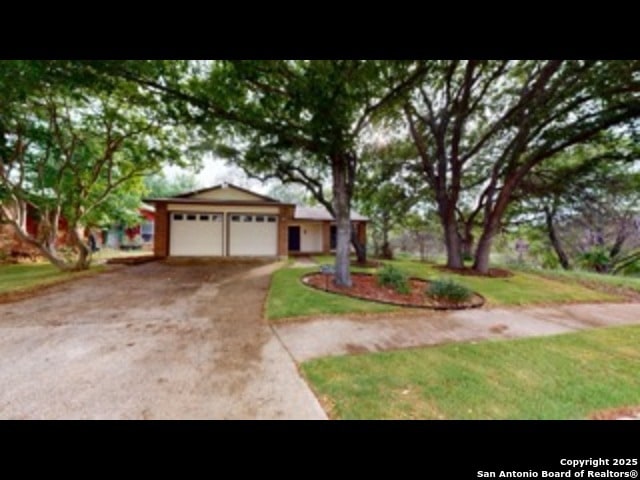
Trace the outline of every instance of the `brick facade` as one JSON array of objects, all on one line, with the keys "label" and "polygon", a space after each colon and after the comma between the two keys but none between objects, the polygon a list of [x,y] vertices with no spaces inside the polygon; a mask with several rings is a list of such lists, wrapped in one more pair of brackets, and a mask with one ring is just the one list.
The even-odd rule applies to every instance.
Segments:
[{"label": "brick facade", "polygon": [[156,206],[154,230],[154,255],[160,257],[167,257],[169,251],[168,218],[167,205],[164,203],[158,203]]},{"label": "brick facade", "polygon": [[280,207],[279,231],[278,232],[278,256],[283,257],[288,257],[288,227],[290,222],[293,218],[295,210],[294,206],[285,205]]}]

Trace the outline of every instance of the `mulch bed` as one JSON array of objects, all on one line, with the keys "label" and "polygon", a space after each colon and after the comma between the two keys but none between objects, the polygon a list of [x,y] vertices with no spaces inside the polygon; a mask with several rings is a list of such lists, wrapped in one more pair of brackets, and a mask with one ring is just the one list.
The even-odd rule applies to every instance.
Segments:
[{"label": "mulch bed", "polygon": [[333,275],[326,276],[320,273],[311,273],[302,277],[302,282],[306,285],[324,291],[375,302],[409,307],[441,310],[477,308],[482,306],[486,300],[481,295],[474,293],[469,301],[461,303],[455,303],[439,301],[424,294],[430,282],[422,279],[413,278],[409,279],[410,289],[410,294],[402,294],[389,287],[379,285],[374,275],[362,273],[351,273],[353,286],[349,288],[335,286]]},{"label": "mulch bed", "polygon": [[486,274],[479,273],[475,271],[468,267],[460,268],[452,268],[445,266],[434,266],[433,268],[443,272],[448,272],[466,276],[490,277],[493,278],[506,278],[510,277],[514,275],[511,271],[503,269],[497,268],[490,268],[488,273]]},{"label": "mulch bed", "polygon": [[635,419],[640,420],[640,405],[635,407],[624,407],[601,410],[593,413],[587,418],[594,420],[613,420],[625,418],[626,419]]},{"label": "mulch bed", "polygon": [[144,256],[139,256],[119,257],[111,258],[106,261],[107,264],[116,264],[133,265],[137,265],[152,262],[158,260],[161,258],[151,255],[146,255]]}]

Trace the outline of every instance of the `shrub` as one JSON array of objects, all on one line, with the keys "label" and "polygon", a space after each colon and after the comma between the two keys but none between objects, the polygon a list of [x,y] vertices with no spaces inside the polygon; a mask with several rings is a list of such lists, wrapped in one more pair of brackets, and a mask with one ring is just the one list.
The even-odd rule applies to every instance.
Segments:
[{"label": "shrub", "polygon": [[580,267],[602,273],[607,271],[609,267],[609,256],[607,252],[603,247],[597,246],[586,252],[582,253],[579,260]]},{"label": "shrub", "polygon": [[472,291],[466,287],[449,279],[444,280],[436,280],[432,281],[427,289],[426,293],[438,300],[446,300],[455,303],[460,303],[469,299],[472,295]]},{"label": "shrub", "polygon": [[392,265],[384,265],[377,274],[377,280],[380,285],[389,286],[399,293],[404,294],[408,294],[410,291],[409,281],[406,274]]}]

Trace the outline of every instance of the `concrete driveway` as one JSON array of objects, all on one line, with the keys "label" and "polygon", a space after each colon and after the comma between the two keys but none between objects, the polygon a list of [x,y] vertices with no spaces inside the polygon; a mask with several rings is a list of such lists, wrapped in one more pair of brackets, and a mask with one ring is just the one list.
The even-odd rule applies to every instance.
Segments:
[{"label": "concrete driveway", "polygon": [[31,298],[0,306],[0,419],[319,419],[327,417],[314,396],[300,376],[292,359],[263,319],[264,300],[275,264],[210,263],[173,265],[156,262],[138,266],[120,267],[107,273],[55,287]]}]

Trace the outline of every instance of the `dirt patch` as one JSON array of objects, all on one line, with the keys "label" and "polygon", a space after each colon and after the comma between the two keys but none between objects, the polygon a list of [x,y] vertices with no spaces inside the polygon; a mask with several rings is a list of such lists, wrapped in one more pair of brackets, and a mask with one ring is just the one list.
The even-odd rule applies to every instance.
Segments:
[{"label": "dirt patch", "polygon": [[111,258],[106,261],[107,264],[116,264],[133,265],[137,265],[151,262],[159,260],[161,258],[151,255],[145,255],[143,256],[137,256],[119,257]]},{"label": "dirt patch", "polygon": [[594,420],[605,420],[628,419],[640,420],[640,406],[636,406],[634,407],[623,407],[608,409],[597,411],[589,415],[588,418]]},{"label": "dirt patch", "polygon": [[441,266],[434,266],[435,269],[443,272],[454,273],[459,275],[468,276],[488,277],[493,278],[505,278],[512,277],[514,274],[510,271],[505,269],[495,268],[490,268],[488,273],[486,274],[479,273],[475,271],[468,267],[460,268],[453,268],[445,266],[439,265]]},{"label": "dirt patch", "polygon": [[366,268],[378,268],[382,266],[384,264],[380,261],[374,260],[369,260],[365,262],[351,261],[350,265],[355,267]]},{"label": "dirt patch", "polygon": [[93,270],[89,270],[71,273],[67,276],[51,280],[49,283],[32,286],[9,292],[0,293],[0,305],[3,304],[11,303],[30,298],[42,294],[62,285],[78,281],[95,275],[107,273],[109,270],[95,269]]},{"label": "dirt patch", "polygon": [[435,299],[425,294],[430,282],[422,279],[414,278],[409,279],[409,286],[410,290],[408,294],[402,294],[387,286],[379,285],[374,275],[361,273],[352,273],[352,286],[347,288],[336,286],[332,275],[327,276],[320,273],[310,273],[301,278],[304,284],[317,289],[365,300],[416,308],[425,308],[442,310],[476,308],[480,307],[484,304],[485,300],[481,295],[474,293],[469,301],[454,303]]},{"label": "dirt patch", "polygon": [[489,327],[489,331],[492,333],[500,334],[504,332],[510,328],[506,325],[502,324],[495,324]]}]

